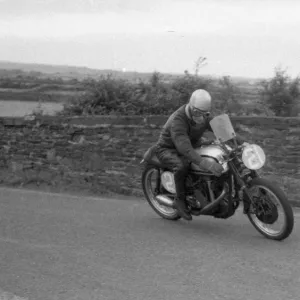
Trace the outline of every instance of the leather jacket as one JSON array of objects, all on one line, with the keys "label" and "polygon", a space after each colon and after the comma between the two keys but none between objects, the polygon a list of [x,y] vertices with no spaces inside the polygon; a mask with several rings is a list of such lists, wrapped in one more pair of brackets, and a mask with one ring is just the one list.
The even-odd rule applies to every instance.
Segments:
[{"label": "leather jacket", "polygon": [[[159,137],[157,144],[157,148],[172,149],[176,149],[178,153],[182,155],[192,162],[198,164],[201,162],[201,158],[194,149],[195,145],[199,146],[199,142],[203,134],[207,130],[213,132],[213,131],[209,123],[212,117],[205,118],[204,123],[202,124],[196,124],[192,119],[188,118],[186,111],[186,105],[183,105],[178,109],[169,117],[162,130]],[[237,136],[238,143],[242,143],[242,140]]]}]

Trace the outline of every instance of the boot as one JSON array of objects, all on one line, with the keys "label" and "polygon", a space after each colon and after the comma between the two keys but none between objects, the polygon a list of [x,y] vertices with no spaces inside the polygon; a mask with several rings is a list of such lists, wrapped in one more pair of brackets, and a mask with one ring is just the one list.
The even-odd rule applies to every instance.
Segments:
[{"label": "boot", "polygon": [[178,212],[180,216],[186,220],[191,221],[192,219],[192,218],[191,214],[187,211],[184,197],[176,197],[176,207]]}]

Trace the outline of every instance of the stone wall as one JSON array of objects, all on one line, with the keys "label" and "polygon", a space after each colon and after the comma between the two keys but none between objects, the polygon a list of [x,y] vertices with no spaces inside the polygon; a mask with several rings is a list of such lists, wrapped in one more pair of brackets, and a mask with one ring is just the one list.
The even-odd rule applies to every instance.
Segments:
[{"label": "stone wall", "polygon": [[[139,164],[143,154],[149,146],[156,142],[162,125],[167,117],[109,117],[102,116],[90,118],[79,117],[74,118],[42,117],[34,119],[14,118],[0,118],[0,147],[1,151],[0,162],[0,183],[5,186],[12,186],[37,187],[44,190],[59,191],[85,192],[89,194],[102,195],[113,193],[141,196],[141,185],[140,181],[141,171]],[[238,133],[250,142],[255,142],[263,147],[267,155],[267,164],[263,172],[265,176],[278,182],[288,195],[292,202],[300,201],[298,196],[300,192],[300,140],[300,118],[234,117],[232,121]]]}]

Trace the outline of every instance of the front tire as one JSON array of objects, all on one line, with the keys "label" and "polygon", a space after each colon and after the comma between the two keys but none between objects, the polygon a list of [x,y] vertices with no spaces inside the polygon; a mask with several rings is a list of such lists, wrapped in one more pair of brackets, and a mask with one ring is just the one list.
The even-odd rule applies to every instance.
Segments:
[{"label": "front tire", "polygon": [[154,188],[151,183],[151,177],[154,174],[159,177],[158,170],[155,166],[150,165],[146,165],[143,171],[142,176],[142,185],[143,191],[147,201],[154,211],[160,216],[165,219],[177,221],[182,217],[178,214],[177,210],[163,205],[159,204],[155,198],[155,195]]},{"label": "front tire", "polygon": [[[293,210],[285,194],[280,188],[269,181],[265,179],[261,178],[254,178],[250,183],[250,191],[255,188],[259,188],[266,191],[275,197],[279,205],[282,207],[284,216],[284,224],[282,228],[277,232],[273,230],[266,228],[267,224],[262,221],[262,217],[252,212],[252,206],[247,215],[251,223],[256,229],[258,231],[267,238],[280,241],[286,239],[291,233],[293,229],[294,225],[294,217]],[[276,222],[278,221],[271,220],[269,223]],[[278,211],[271,211],[276,214]],[[268,201],[270,201],[268,197]],[[274,202],[271,203],[275,204]]]}]

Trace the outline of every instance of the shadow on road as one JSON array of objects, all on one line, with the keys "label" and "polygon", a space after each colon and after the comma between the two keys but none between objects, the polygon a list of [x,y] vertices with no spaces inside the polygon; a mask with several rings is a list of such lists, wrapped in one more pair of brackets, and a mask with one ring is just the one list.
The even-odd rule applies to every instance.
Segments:
[{"label": "shadow on road", "polygon": [[177,221],[171,221],[156,217],[152,217],[145,220],[144,218],[140,228],[144,228],[144,230],[153,230],[153,232],[160,231],[162,234],[178,236],[182,236],[188,243],[189,240],[202,239],[208,242],[212,242],[221,243],[226,242],[239,243],[242,245],[263,247],[270,246],[270,250],[275,245],[280,245],[281,248],[299,247],[300,238],[295,233],[296,227],[290,237],[283,241],[275,241],[266,238],[257,231],[248,220],[246,217],[241,216],[238,219],[234,218],[226,220],[217,219],[209,217],[199,217],[190,222],[181,219]]}]

